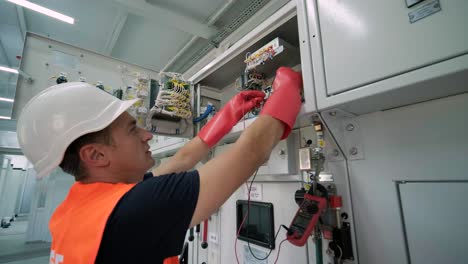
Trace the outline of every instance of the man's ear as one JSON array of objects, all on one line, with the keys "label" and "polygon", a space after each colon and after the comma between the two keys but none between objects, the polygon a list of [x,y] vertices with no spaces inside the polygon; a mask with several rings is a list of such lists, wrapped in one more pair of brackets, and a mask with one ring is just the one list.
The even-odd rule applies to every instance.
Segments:
[{"label": "man's ear", "polygon": [[80,148],[79,154],[81,161],[87,165],[85,166],[92,167],[103,167],[108,165],[110,161],[109,162],[108,156],[105,150],[98,144],[88,144]]}]

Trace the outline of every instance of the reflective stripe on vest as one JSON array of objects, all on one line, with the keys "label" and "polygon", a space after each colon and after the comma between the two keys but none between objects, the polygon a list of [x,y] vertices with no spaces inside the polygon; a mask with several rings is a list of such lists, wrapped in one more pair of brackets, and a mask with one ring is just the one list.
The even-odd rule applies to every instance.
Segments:
[{"label": "reflective stripe on vest", "polygon": [[[50,260],[50,264],[87,264],[94,263],[97,255],[108,218],[121,197],[131,189],[136,184],[125,184],[95,183],[89,184],[75,183],[71,188],[66,198],[57,208],[53,214],[49,224],[52,237]],[[172,262],[175,258],[171,258],[170,262],[164,261],[165,264],[179,263],[176,256],[177,262]]]}]

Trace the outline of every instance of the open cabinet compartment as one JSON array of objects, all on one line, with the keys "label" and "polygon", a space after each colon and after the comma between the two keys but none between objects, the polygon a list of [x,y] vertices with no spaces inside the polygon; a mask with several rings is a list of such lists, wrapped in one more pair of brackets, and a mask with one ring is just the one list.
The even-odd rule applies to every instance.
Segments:
[{"label": "open cabinet compartment", "polygon": [[[246,70],[246,54],[255,52],[274,39],[279,38],[284,44],[284,50],[272,59],[267,61],[262,65],[256,66],[255,71],[264,75],[266,82],[265,86],[271,85],[274,79],[276,70],[282,66],[290,67],[297,71],[304,71],[304,64],[308,70],[311,64],[309,54],[309,50],[303,48],[301,44],[303,39],[307,35],[299,25],[298,20],[302,18],[298,16],[298,11],[294,0],[284,6],[277,12],[213,61],[196,74],[189,78],[196,86],[200,90],[201,98],[198,98],[202,108],[203,106],[204,92],[217,95],[218,100],[217,104],[221,107],[225,105],[233,96],[239,92],[236,86],[236,82]],[[304,104],[309,107],[302,107],[301,111],[302,115],[315,109],[313,86],[310,79],[304,78],[304,96],[305,100]],[[224,142],[235,140],[243,129],[250,125],[255,119],[255,117],[241,120],[233,129],[229,135],[224,138]]]}]

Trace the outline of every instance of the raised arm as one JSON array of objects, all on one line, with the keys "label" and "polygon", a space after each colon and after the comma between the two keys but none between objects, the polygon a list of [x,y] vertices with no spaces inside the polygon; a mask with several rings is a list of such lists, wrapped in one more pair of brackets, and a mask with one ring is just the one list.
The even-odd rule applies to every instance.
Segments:
[{"label": "raised arm", "polygon": [[208,154],[209,150],[221,140],[243,116],[253,108],[260,105],[265,95],[262,91],[243,91],[232,98],[200,131],[197,136],[180,149],[169,161],[159,166],[153,170],[153,175],[157,176],[170,173],[190,170]]},{"label": "raised arm", "polygon": [[301,104],[300,90],[302,86],[302,79],[300,74],[293,71],[291,69],[282,67],[277,72],[276,78],[273,85],[273,93],[266,103],[258,119],[249,127],[244,132],[236,143],[227,151],[211,160],[199,169],[200,181],[200,190],[196,208],[191,223],[191,227],[197,224],[202,220],[207,218],[227,200],[235,190],[253,174],[256,169],[264,163],[279,140],[286,138],[289,134],[294,124],[300,108]]}]

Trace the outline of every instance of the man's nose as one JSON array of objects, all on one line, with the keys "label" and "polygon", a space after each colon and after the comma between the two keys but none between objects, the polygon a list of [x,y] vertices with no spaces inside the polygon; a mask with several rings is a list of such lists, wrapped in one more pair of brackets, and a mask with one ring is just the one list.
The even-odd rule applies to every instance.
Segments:
[{"label": "man's nose", "polygon": [[153,134],[142,128],[139,129],[142,129],[143,133],[142,131],[143,137],[143,141],[145,142],[149,141],[153,138]]}]

